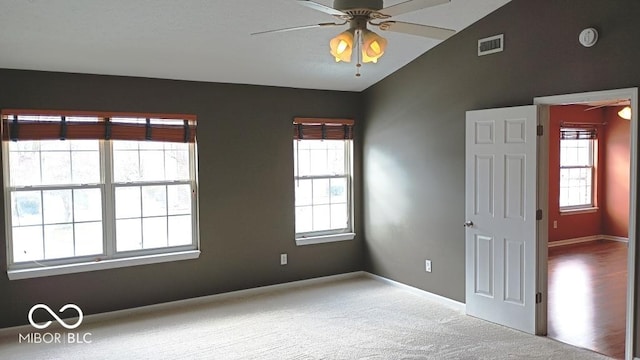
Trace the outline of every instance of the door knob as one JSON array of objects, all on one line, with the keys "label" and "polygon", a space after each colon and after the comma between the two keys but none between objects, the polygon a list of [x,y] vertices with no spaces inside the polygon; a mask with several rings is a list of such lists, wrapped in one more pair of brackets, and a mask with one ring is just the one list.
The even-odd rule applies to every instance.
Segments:
[{"label": "door knob", "polygon": [[473,227],[474,225],[475,224],[471,221],[469,220],[464,223],[464,227]]}]

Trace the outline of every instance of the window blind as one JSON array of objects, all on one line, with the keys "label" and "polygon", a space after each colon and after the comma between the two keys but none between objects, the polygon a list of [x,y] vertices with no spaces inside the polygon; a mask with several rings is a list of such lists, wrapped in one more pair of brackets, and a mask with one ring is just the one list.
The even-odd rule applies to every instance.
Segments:
[{"label": "window blind", "polygon": [[2,141],[47,140],[63,139],[84,140],[124,140],[174,142],[195,142],[196,136],[196,117],[192,115],[176,114],[111,113],[99,112],[18,110],[7,109],[2,111]]},{"label": "window blind", "polygon": [[583,129],[574,129],[562,128],[561,130],[560,137],[561,140],[584,140],[597,139],[597,128]]},{"label": "window blind", "polygon": [[353,132],[354,120],[348,119],[309,118],[295,117],[293,123],[293,135],[295,140],[348,140],[353,139]]}]

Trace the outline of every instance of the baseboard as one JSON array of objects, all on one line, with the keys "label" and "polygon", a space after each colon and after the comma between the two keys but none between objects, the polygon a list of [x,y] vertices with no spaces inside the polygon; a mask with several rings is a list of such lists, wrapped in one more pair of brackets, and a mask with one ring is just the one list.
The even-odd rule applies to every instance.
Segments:
[{"label": "baseboard", "polygon": [[629,241],[629,239],[625,237],[614,236],[610,235],[603,235],[602,238],[604,240],[615,241],[619,242],[628,243]]},{"label": "baseboard", "polygon": [[[306,286],[320,284],[363,276],[406,290],[457,311],[465,313],[465,304],[445,297],[367,272],[361,271],[328,276],[265,286],[242,290],[162,303],[96,314],[84,315],[83,324],[89,324],[147,313],[174,309],[182,307],[196,306],[212,302],[232,298],[254,296],[266,293],[291,289]],[[6,328],[0,328],[0,337],[10,336],[34,331],[33,327],[29,324]],[[50,328],[51,330],[62,329],[59,324],[53,323]],[[72,322],[77,319],[69,318]]]},{"label": "baseboard", "polygon": [[[83,319],[83,324],[87,324],[99,322],[146,313],[173,309],[181,307],[196,306],[212,302],[233,298],[259,295],[270,292],[279,291],[300,287],[353,278],[367,275],[362,271],[353,272],[290,282],[265,286],[199,297],[179,300],[144,306],[95,314],[86,315]],[[34,331],[34,328],[28,324],[6,328],[0,328],[0,337],[15,335]],[[62,328],[58,323],[54,322],[49,329],[55,330]],[[69,318],[72,323],[78,318]]]},{"label": "baseboard", "polygon": [[593,241],[600,240],[606,240],[622,242],[628,243],[628,238],[614,236],[608,235],[594,235],[590,236],[562,240],[554,241],[548,241],[548,247],[554,247],[575,244]]},{"label": "baseboard", "polygon": [[465,304],[433,293],[408,285],[377,275],[365,272],[366,275],[371,278],[412,292],[417,295],[422,296],[437,303],[462,313],[466,313],[466,306]]}]

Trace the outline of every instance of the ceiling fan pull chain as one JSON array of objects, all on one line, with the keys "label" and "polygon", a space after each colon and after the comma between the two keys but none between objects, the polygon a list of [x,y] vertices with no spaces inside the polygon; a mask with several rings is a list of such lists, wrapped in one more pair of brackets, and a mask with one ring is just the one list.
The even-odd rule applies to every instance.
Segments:
[{"label": "ceiling fan pull chain", "polygon": [[360,77],[361,76],[360,71],[362,59],[362,31],[358,29],[357,31],[356,29],[356,38],[355,40],[356,48],[355,50],[357,55],[356,72],[355,77]]}]

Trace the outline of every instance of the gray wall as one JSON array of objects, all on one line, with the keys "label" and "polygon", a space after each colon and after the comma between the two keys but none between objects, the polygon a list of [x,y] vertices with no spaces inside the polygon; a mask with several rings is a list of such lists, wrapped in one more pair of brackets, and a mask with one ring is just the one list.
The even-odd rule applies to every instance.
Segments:
[{"label": "gray wall", "polygon": [[[417,59],[407,66],[365,91],[365,127],[363,150],[364,191],[367,270],[372,272],[461,302],[465,302],[464,201],[464,162],[465,110],[533,104],[533,97],[640,86],[640,0],[514,0]],[[505,52],[477,58],[477,39],[505,33]],[[583,28],[593,26],[600,30],[601,39],[594,48],[585,48],[578,44],[578,35]],[[433,260],[433,272],[429,274],[423,269],[426,258]]]},{"label": "gray wall", "polygon": [[[28,311],[35,303],[45,303],[55,310],[67,303],[76,303],[87,314],[97,313],[278,283],[361,270],[363,266],[362,225],[356,228],[358,236],[352,241],[296,247],[294,239],[294,193],[292,139],[292,120],[294,116],[355,118],[357,131],[361,127],[362,94],[354,93],[149,79],[7,70],[0,70],[0,108],[55,109],[196,114],[198,118],[200,235],[202,253],[200,259],[42,278],[9,281],[6,275],[6,250],[4,236],[0,236],[0,260],[3,272],[0,276],[0,328],[26,324]],[[360,167],[360,141],[355,139],[356,224],[361,225]],[[279,266],[279,253],[288,253],[289,265]]]}]

